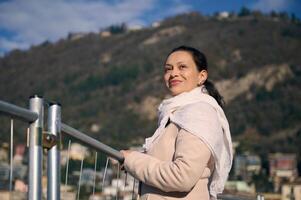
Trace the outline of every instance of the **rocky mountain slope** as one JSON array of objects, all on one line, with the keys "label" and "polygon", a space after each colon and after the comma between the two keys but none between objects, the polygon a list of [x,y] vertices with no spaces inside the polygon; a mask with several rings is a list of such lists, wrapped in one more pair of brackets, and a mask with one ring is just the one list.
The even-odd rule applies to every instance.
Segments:
[{"label": "rocky mountain slope", "polygon": [[[301,94],[301,25],[288,20],[256,15],[244,17],[233,17],[225,19],[203,16],[197,13],[190,13],[166,19],[157,27],[149,27],[136,31],[127,31],[106,36],[101,33],[89,33],[80,37],[62,39],[56,43],[45,42],[26,51],[15,50],[4,57],[0,59],[0,99],[27,107],[28,97],[33,94],[40,94],[50,101],[59,101],[62,105],[62,114],[64,122],[90,134],[94,137],[117,148],[125,148],[129,146],[141,144],[146,136],[151,136],[156,126],[156,108],[162,99],[168,96],[162,80],[162,67],[167,53],[173,48],[181,44],[191,45],[202,50],[208,56],[209,66],[209,75],[224,96],[227,104],[225,110],[230,122],[233,137],[242,143],[241,150],[248,150],[263,154],[274,151],[293,152],[300,152]],[[9,122],[5,117],[1,117],[1,141],[8,140],[8,134],[2,134],[9,130]],[[16,140],[24,140],[24,129],[18,129],[19,135]]]}]

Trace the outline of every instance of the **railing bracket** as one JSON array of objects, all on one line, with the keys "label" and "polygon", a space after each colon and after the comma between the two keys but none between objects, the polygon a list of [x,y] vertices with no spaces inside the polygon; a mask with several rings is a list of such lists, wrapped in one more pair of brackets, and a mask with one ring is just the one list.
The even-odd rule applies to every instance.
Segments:
[{"label": "railing bracket", "polygon": [[44,130],[43,134],[43,138],[42,145],[43,143],[43,148],[50,149],[57,144],[58,140],[56,135],[50,134],[52,133],[46,132]]}]

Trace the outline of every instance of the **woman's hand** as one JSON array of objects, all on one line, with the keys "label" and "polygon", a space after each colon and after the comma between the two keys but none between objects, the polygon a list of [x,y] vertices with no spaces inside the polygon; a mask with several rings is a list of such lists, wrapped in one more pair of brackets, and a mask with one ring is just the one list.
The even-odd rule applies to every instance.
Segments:
[{"label": "woman's hand", "polygon": [[[126,157],[127,156],[132,152],[134,151],[130,150],[121,150],[120,153],[124,156],[124,160]],[[119,162],[120,164],[120,162],[113,158],[109,157],[110,163],[113,165],[117,165]],[[123,164],[122,162],[121,164]]]},{"label": "woman's hand", "polygon": [[125,159],[130,153],[134,152],[131,150],[121,150],[120,153],[122,153]]},{"label": "woman's hand", "polygon": [[[128,155],[134,151],[130,150],[122,150],[119,152],[123,155],[124,159],[125,160]],[[121,167],[121,170],[125,170],[123,163],[122,164],[120,167]]]}]

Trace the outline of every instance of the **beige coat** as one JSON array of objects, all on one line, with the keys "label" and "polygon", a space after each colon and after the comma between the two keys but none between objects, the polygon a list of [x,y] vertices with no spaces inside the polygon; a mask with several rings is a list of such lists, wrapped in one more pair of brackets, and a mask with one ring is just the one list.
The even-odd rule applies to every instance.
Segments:
[{"label": "beige coat", "polygon": [[204,144],[200,138],[180,128],[173,123],[170,123],[165,129],[164,134],[160,137],[146,154],[138,152],[131,152],[126,158],[124,162],[124,166],[127,171],[142,182],[140,190],[140,199],[145,200],[173,200],[177,199],[194,200],[209,200],[208,183],[208,179],[211,175],[211,171],[214,167],[214,162],[208,147]]}]

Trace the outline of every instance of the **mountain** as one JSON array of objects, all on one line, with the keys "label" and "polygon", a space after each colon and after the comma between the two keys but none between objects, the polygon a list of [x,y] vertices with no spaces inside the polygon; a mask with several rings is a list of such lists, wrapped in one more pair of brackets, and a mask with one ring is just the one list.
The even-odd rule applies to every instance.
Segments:
[{"label": "mountain", "polygon": [[[62,105],[62,116],[63,122],[87,133],[96,138],[117,148],[125,148],[143,143],[144,138],[153,134],[156,127],[156,108],[162,99],[168,96],[162,80],[163,64],[169,51],[173,48],[183,44],[193,46],[201,50],[207,55],[209,66],[209,78],[214,82],[226,101],[225,111],[230,123],[233,138],[241,142],[240,150],[252,151],[261,155],[277,151],[298,153],[300,166],[301,120],[301,25],[288,19],[254,14],[246,16],[231,16],[227,18],[210,17],[195,13],[188,13],[166,19],[157,26],[133,31],[121,29],[114,32],[87,33],[82,35],[72,35],[55,43],[45,42],[26,51],[15,50],[0,59],[0,99],[25,107],[28,107],[28,97],[33,94],[43,95],[47,101],[59,101]],[[16,141],[25,142],[25,124],[19,123],[22,128],[14,130],[17,132]],[[1,115],[1,133],[9,132],[9,120]],[[0,134],[1,141],[8,141],[9,134]]]}]

